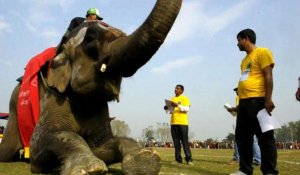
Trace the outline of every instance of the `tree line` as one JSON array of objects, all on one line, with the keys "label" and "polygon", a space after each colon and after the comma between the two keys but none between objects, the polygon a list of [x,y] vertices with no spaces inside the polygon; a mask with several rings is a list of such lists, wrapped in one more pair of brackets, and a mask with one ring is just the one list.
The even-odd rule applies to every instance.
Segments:
[{"label": "tree line", "polygon": [[275,135],[277,142],[300,142],[300,120],[294,122],[290,122],[287,124],[282,125],[281,128],[275,130]]},{"label": "tree line", "polygon": [[[290,122],[281,126],[281,128],[276,129],[274,133],[277,142],[283,142],[287,143],[300,142],[300,120],[294,122]],[[234,139],[235,135],[233,133],[229,133],[226,138],[226,140],[231,141],[229,142],[234,141]]]},{"label": "tree line", "polygon": [[[169,123],[163,123],[157,122],[155,127],[151,125],[142,130],[142,134],[141,136],[143,141],[151,141],[168,142],[172,142],[172,139],[170,131],[170,127]],[[300,142],[300,120],[294,122],[290,122],[281,126],[281,128],[275,130],[275,135],[277,143],[278,142],[285,142],[287,143]],[[113,134],[116,136],[127,136],[130,134],[130,130],[129,126],[125,122],[125,121],[116,120],[112,120],[111,122]],[[235,137],[234,133],[230,133],[221,141],[230,143],[234,142],[234,137]],[[190,140],[194,137],[194,133],[190,132],[189,134]],[[209,138],[204,141],[210,142],[215,141],[217,141],[216,140]]]}]

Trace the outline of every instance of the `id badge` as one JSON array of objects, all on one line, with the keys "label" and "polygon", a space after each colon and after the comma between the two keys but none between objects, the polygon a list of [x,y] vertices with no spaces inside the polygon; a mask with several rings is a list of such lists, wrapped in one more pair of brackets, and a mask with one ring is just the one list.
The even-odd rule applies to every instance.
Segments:
[{"label": "id badge", "polygon": [[250,68],[247,69],[243,72],[242,72],[241,76],[240,81],[246,81],[247,80],[250,73]]}]

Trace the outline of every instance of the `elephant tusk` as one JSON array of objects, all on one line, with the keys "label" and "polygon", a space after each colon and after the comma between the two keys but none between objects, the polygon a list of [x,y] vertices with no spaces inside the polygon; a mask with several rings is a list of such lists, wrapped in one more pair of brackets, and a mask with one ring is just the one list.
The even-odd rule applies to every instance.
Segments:
[{"label": "elephant tusk", "polygon": [[105,72],[107,67],[106,68],[106,64],[103,63],[101,66],[100,70],[103,74]]}]

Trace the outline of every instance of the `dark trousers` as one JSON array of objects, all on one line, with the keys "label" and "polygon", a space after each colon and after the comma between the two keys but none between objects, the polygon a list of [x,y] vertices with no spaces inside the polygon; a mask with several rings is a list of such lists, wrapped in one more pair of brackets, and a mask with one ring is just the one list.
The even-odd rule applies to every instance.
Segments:
[{"label": "dark trousers", "polygon": [[187,162],[192,161],[192,157],[191,152],[188,141],[188,126],[186,125],[171,125],[171,134],[173,139],[175,150],[175,160],[178,162],[182,163],[181,150],[181,144],[182,144],[185,155],[186,156],[185,159]]},{"label": "dark trousers", "polygon": [[253,162],[253,138],[254,134],[256,134],[261,152],[261,171],[265,174],[278,174],[278,171],[276,170],[277,160],[277,150],[274,135],[274,131],[272,130],[262,133],[257,117],[259,111],[264,108],[264,102],[265,102],[264,98],[258,97],[260,98],[255,98],[243,99],[239,101],[238,111],[237,115],[235,135],[239,153],[240,155],[240,171],[241,171],[247,174],[252,175],[253,173],[252,160]]}]

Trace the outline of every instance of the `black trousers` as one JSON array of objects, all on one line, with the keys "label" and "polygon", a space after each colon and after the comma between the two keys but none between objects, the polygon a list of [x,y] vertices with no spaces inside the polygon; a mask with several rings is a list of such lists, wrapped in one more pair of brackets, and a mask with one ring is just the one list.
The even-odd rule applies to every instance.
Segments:
[{"label": "black trousers", "polygon": [[254,134],[256,134],[260,148],[261,152],[261,171],[265,174],[278,174],[278,171],[276,170],[277,160],[277,150],[274,135],[274,131],[272,130],[262,133],[257,117],[258,112],[262,109],[264,109],[264,102],[265,102],[264,98],[258,97],[256,98],[240,99],[239,103],[237,115],[235,135],[239,153],[240,155],[240,171],[241,171],[249,175],[253,175],[253,169],[252,165],[253,157],[253,138]]},{"label": "black trousers", "polygon": [[181,144],[182,144],[185,155],[185,159],[187,162],[192,161],[192,157],[191,152],[188,141],[188,126],[186,125],[171,125],[171,134],[173,139],[175,150],[175,160],[178,162],[182,163],[181,150]]}]

